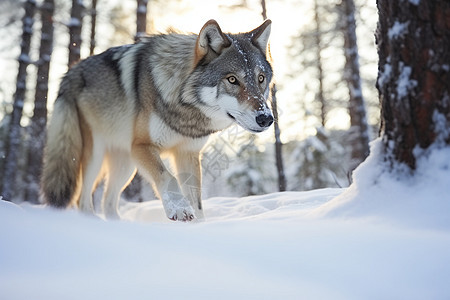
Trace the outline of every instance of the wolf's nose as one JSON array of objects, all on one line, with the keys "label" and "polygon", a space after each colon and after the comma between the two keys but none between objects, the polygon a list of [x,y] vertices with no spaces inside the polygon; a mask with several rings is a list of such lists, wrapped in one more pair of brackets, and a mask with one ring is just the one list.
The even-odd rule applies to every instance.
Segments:
[{"label": "wolf's nose", "polygon": [[256,117],[256,121],[259,126],[265,128],[265,127],[269,127],[273,122],[273,117],[271,114],[265,115],[267,114],[261,114]]}]

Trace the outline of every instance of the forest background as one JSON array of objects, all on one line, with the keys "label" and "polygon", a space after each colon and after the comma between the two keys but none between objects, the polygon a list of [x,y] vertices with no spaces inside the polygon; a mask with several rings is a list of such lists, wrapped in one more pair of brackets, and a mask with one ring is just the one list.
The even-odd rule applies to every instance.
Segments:
[{"label": "forest background", "polygon": [[[281,190],[307,190],[328,187],[347,187],[351,182],[351,172],[368,154],[368,142],[378,136],[380,113],[378,93],[375,87],[378,57],[376,51],[374,34],[377,20],[375,1],[322,0],[308,1],[296,0],[256,1],[248,0],[226,1],[186,1],[174,0],[124,1],[82,0],[28,1],[3,0],[0,4],[0,66],[3,71],[0,75],[0,177],[3,197],[16,202],[26,201],[38,202],[39,154],[46,131],[33,129],[33,122],[37,122],[37,97],[44,97],[36,91],[44,87],[49,89],[45,94],[45,114],[51,112],[61,78],[68,69],[70,52],[79,52],[81,59],[100,53],[110,47],[134,42],[139,32],[139,14],[145,15],[145,31],[150,34],[164,32],[170,27],[183,31],[197,33],[207,20],[215,18],[226,32],[248,31],[259,25],[263,19],[263,14],[272,19],[271,50],[276,77],[279,139],[275,138],[273,129],[261,135],[251,135],[236,126],[214,136],[205,148],[203,163],[204,177],[204,197],[219,196],[240,196],[269,193]],[[150,198],[151,188],[138,177],[124,195],[128,200],[141,201]],[[15,172],[8,174],[8,148],[10,133],[16,133]],[[48,56],[42,56],[42,45],[46,42],[45,24],[52,26],[53,35]],[[47,57],[49,65],[48,84],[39,80],[39,69]],[[13,112],[17,106],[22,109],[17,132],[11,131]],[[29,32],[29,54],[23,55],[23,34]],[[277,168],[276,141],[282,146],[282,165]],[[53,3],[54,11],[50,19],[46,18],[45,10],[48,3]],[[26,19],[26,5],[35,5],[31,20]],[[18,72],[21,63],[25,65],[26,79],[22,82]],[[357,47],[350,43],[348,38],[352,31],[356,33]],[[19,89],[24,89],[23,102],[16,102]],[[73,40],[76,29],[80,29],[79,42]],[[74,9],[78,4],[80,17],[73,17]],[[363,116],[354,116],[355,107]]]}]

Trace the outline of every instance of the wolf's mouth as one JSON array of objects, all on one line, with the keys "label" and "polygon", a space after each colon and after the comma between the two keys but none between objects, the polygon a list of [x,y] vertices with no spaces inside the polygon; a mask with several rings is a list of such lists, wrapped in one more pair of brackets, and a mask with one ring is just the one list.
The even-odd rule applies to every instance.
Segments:
[{"label": "wolf's mouth", "polygon": [[253,133],[259,133],[263,131],[265,130],[263,129],[258,129],[250,128],[237,120],[234,116],[227,112],[227,116],[243,128]]}]

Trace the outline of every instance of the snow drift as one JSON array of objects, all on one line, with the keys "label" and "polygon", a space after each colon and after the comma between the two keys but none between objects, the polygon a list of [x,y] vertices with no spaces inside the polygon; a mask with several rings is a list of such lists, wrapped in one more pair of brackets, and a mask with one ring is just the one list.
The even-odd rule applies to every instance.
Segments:
[{"label": "snow drift", "polygon": [[450,220],[449,216],[450,150],[444,149],[433,152],[419,161],[417,175],[413,177],[400,172],[386,172],[378,156],[380,143],[372,144],[372,155],[356,172],[354,185],[347,189],[327,189],[304,192],[289,192],[241,198],[213,198],[205,200],[206,221],[188,224],[169,222],[164,216],[162,205],[158,200],[141,203],[120,203],[124,221],[106,222],[99,218],[85,216],[75,211],[56,211],[48,208],[0,202],[0,299],[308,299],[450,299]]}]

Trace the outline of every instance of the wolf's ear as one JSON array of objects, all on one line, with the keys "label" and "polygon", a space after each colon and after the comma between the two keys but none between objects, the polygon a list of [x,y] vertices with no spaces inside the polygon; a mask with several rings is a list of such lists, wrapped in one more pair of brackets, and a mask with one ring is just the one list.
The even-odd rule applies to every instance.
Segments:
[{"label": "wolf's ear", "polygon": [[250,32],[248,33],[250,34],[252,43],[256,46],[266,55],[268,43],[269,38],[271,30],[271,23],[272,23],[270,19],[266,19],[264,23],[257,28]]},{"label": "wolf's ear", "polygon": [[195,50],[195,54],[194,65],[197,65],[202,59],[211,60],[220,55],[223,49],[229,47],[231,43],[227,36],[223,33],[217,22],[214,20],[208,20],[202,28],[197,38]]}]

